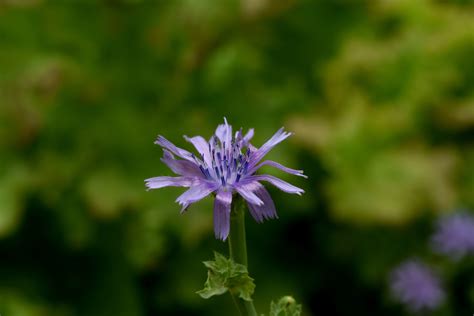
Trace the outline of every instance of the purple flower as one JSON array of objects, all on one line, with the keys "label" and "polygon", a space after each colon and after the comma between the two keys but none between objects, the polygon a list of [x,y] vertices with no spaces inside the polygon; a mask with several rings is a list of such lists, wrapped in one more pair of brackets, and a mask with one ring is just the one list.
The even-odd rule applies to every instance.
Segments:
[{"label": "purple flower", "polygon": [[445,296],[444,290],[442,289],[440,280],[428,266],[416,260],[410,260],[401,264],[392,272],[390,280],[390,286],[393,296],[400,302],[407,306],[408,309],[415,312],[423,310],[433,310],[440,306],[444,300]]},{"label": "purple flower", "polygon": [[468,254],[474,254],[474,218],[472,215],[465,213],[457,213],[442,218],[438,221],[436,230],[431,240],[432,246],[435,252],[449,256],[455,260],[459,259]]},{"label": "purple flower", "polygon": [[184,136],[185,140],[193,144],[199,154],[195,155],[183,149],[177,147],[160,135],[155,142],[163,148],[164,154],[162,160],[178,177],[161,176],[144,180],[148,189],[156,189],[169,186],[184,187],[190,188],[175,200],[182,206],[182,212],[186,210],[190,205],[213,193],[215,194],[214,209],[214,230],[217,239],[225,240],[229,234],[231,205],[234,192],[238,193],[246,200],[251,214],[257,222],[261,222],[265,219],[276,218],[277,216],[273,201],[268,192],[260,182],[265,181],[288,193],[300,195],[305,191],[271,175],[257,175],[256,170],[265,165],[272,166],[290,174],[306,177],[301,170],[290,169],[276,162],[268,160],[260,162],[271,149],[291,135],[282,128],[275,133],[270,139],[258,149],[249,143],[254,133],[252,128],[244,135],[241,128],[233,137],[232,128],[224,117],[225,123],[217,127],[215,134],[207,141],[201,136],[190,137]]}]

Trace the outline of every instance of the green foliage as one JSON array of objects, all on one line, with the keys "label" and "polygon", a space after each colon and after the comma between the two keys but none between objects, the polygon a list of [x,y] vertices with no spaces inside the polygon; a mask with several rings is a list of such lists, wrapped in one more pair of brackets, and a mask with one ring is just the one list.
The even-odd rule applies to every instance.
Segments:
[{"label": "green foliage", "polygon": [[19,222],[21,222],[22,212],[23,208],[21,198],[24,193],[27,182],[25,179],[27,173],[24,166],[20,165],[12,165],[11,167],[0,180],[0,238],[8,235],[15,231]]},{"label": "green foliage", "polygon": [[290,296],[284,296],[276,303],[275,304],[272,300],[270,307],[270,312],[269,316],[299,316],[301,315],[301,311],[302,309],[301,304],[297,304],[294,298]]},{"label": "green foliage", "polygon": [[459,203],[458,195],[464,191],[455,185],[459,171],[468,172],[472,168],[459,164],[459,159],[465,155],[464,144],[451,141],[444,137],[474,128],[474,117],[472,113],[474,101],[474,86],[471,78],[474,65],[468,55],[474,54],[474,20],[462,7],[450,6],[445,7],[426,1],[397,1],[390,3],[378,3],[372,9],[377,17],[364,32],[350,37],[342,46],[340,51],[321,72],[324,84],[321,106],[314,111],[313,118],[307,115],[295,118],[290,126],[297,131],[296,137],[316,154],[330,174],[325,191],[331,202],[331,212],[339,219],[350,222],[400,224],[412,220],[428,210],[437,213],[454,208]]},{"label": "green foliage", "polygon": [[65,305],[52,306],[38,301],[24,293],[20,293],[14,289],[0,288],[0,306],[2,315],[29,316],[71,316],[72,314]]},{"label": "green foliage", "polygon": [[251,301],[253,293],[254,293],[255,285],[252,278],[248,274],[246,266],[241,264],[235,263],[232,259],[228,259],[215,251],[215,261],[205,261],[204,264],[208,269],[208,276],[203,289],[197,292],[202,298],[207,299],[213,296],[225,294],[228,290],[233,295],[235,295],[246,301]]}]

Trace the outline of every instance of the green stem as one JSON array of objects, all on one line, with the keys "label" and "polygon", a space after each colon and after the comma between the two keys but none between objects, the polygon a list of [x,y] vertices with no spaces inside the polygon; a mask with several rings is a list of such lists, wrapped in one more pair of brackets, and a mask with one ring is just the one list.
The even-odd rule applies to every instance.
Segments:
[{"label": "green stem", "polygon": [[[228,240],[229,242],[229,249],[230,257],[234,262],[242,264],[248,267],[247,258],[246,238],[245,227],[245,213],[246,207],[244,201],[240,196],[236,196],[233,201],[230,219],[230,231]],[[258,316],[252,301],[249,302],[233,296],[233,298],[241,315],[252,316]]]}]

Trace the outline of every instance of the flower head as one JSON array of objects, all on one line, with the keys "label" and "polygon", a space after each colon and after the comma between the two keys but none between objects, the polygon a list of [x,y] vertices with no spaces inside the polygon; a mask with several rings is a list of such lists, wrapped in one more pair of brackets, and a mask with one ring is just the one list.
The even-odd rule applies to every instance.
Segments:
[{"label": "flower head", "polygon": [[440,254],[446,255],[456,260],[461,258],[466,255],[474,253],[474,216],[470,215],[471,214],[460,212],[462,213],[453,214],[442,218],[438,221],[436,230],[431,240],[432,246],[435,251]]},{"label": "flower head", "polygon": [[415,312],[423,310],[433,310],[439,307],[444,300],[445,296],[444,290],[442,289],[440,280],[428,266],[416,260],[410,260],[403,263],[392,272],[390,280],[390,286],[393,296],[400,302],[407,306],[408,309]]},{"label": "flower head", "polygon": [[260,162],[271,149],[291,135],[282,128],[275,133],[270,139],[258,149],[249,143],[254,133],[252,128],[244,135],[241,129],[233,135],[232,128],[224,118],[224,123],[218,126],[213,136],[207,141],[201,136],[190,137],[184,136],[185,140],[191,143],[197,151],[197,155],[177,147],[162,136],[158,136],[155,142],[163,148],[164,154],[162,161],[178,176],[174,177],[161,176],[144,180],[148,189],[156,189],[169,186],[188,187],[190,188],[175,200],[182,206],[182,212],[186,210],[190,205],[213,193],[215,194],[214,209],[214,229],[216,237],[222,240],[226,239],[229,233],[231,204],[234,192],[238,194],[246,200],[251,214],[257,222],[261,222],[265,219],[276,218],[277,216],[274,204],[268,192],[260,182],[265,181],[285,192],[300,195],[305,191],[271,175],[257,175],[256,170],[265,165],[272,166],[290,174],[306,177],[301,170],[295,170],[284,166],[276,162],[268,160]]}]

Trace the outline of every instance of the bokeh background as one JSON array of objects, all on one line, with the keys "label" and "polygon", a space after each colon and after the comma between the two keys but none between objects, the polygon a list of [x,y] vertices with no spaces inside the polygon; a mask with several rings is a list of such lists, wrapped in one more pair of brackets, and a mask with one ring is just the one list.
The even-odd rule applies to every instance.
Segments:
[{"label": "bokeh background", "polygon": [[[72,1],[0,0],[0,315],[5,316],[50,316],[235,315],[229,295],[203,301],[194,291],[201,289],[207,274],[202,262],[211,258],[214,250],[227,254],[227,245],[213,238],[211,198],[196,204],[183,216],[174,200],[182,190],[174,188],[145,192],[144,178],[172,174],[160,161],[162,150],[152,143],[158,134],[189,150],[182,134],[210,136],[225,115],[233,127],[256,128],[254,143],[258,147],[282,125],[296,134],[272,151],[269,157],[293,168],[304,169],[308,180],[268,170],[307,191],[302,197],[289,196],[270,187],[281,219],[259,224],[247,218],[250,271],[257,284],[255,299],[258,312],[268,313],[269,302],[289,293],[302,303],[304,315],[409,315],[387,292],[387,276],[392,268],[407,257],[428,255],[427,239],[438,215],[460,208],[474,207],[474,2],[469,0],[280,0]],[[448,285],[449,299],[437,315],[471,315],[474,311],[474,269],[453,269]]]}]

